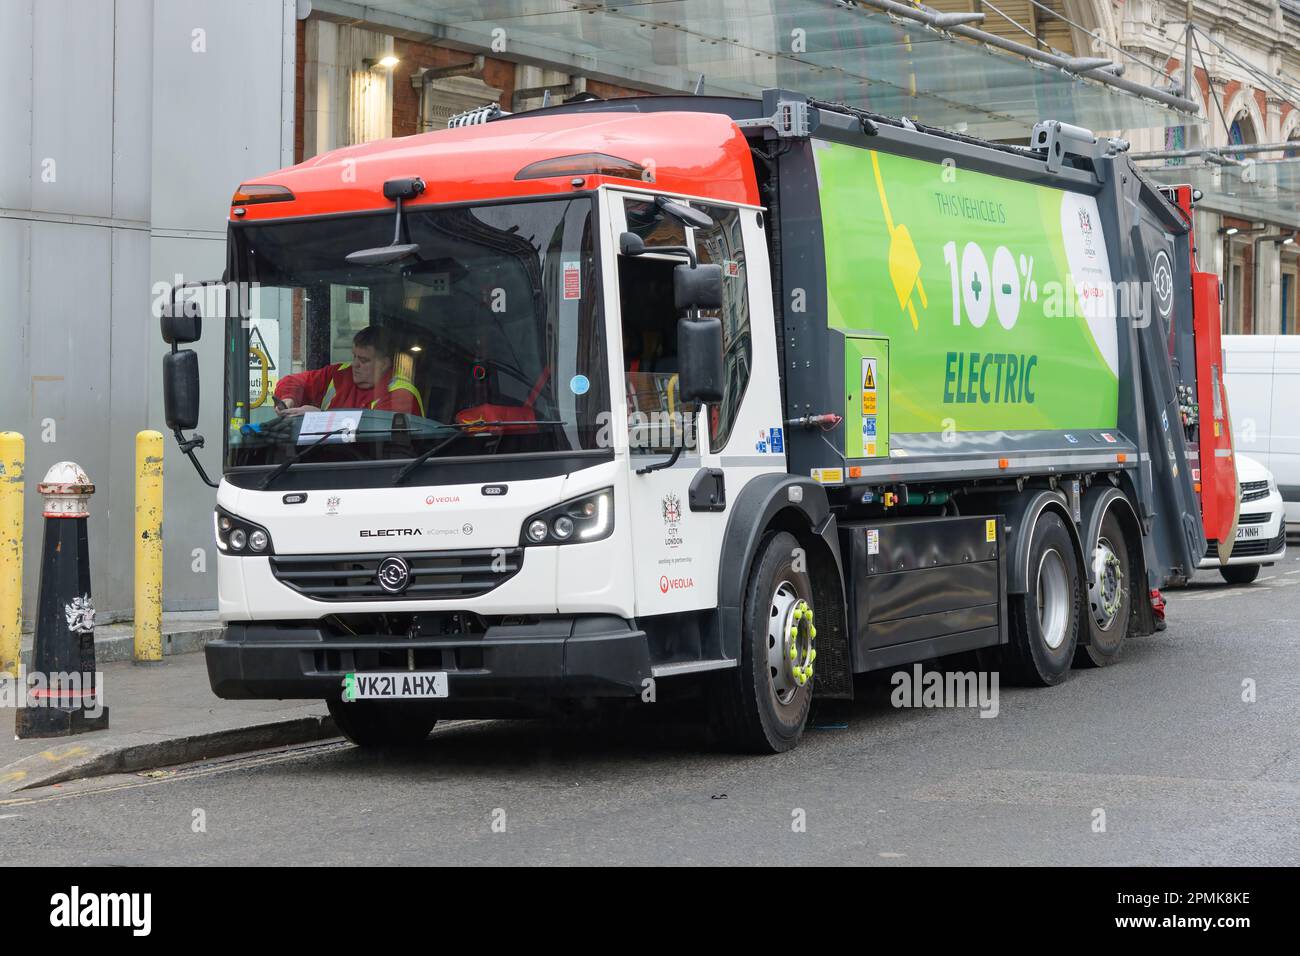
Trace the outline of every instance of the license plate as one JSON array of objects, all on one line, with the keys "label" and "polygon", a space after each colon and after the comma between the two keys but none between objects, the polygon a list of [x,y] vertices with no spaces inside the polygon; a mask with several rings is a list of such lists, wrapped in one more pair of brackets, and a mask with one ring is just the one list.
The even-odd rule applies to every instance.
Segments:
[{"label": "license plate", "polygon": [[426,672],[400,671],[390,672],[349,673],[345,676],[343,699],[347,701],[366,699],[420,699],[448,697],[447,672]]},{"label": "license plate", "polygon": [[1236,532],[1236,540],[1240,540],[1246,538],[1255,538],[1260,536],[1261,530],[1258,526],[1240,526]]}]

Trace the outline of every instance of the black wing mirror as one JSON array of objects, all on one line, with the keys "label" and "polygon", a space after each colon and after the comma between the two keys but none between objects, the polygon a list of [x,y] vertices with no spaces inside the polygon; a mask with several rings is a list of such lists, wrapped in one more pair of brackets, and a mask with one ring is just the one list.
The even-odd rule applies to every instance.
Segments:
[{"label": "black wing mirror", "polygon": [[199,370],[197,353],[192,350],[184,349],[165,354],[163,362],[163,384],[164,416],[168,428],[175,432],[197,428],[199,417]]},{"label": "black wing mirror", "polygon": [[684,404],[714,404],[723,399],[723,357],[722,324],[718,318],[683,318],[678,321],[677,329],[679,396]]},{"label": "black wing mirror", "polygon": [[675,267],[673,277],[675,307],[681,310],[714,309],[721,308],[723,303],[723,280],[721,266],[713,264],[679,265]]}]

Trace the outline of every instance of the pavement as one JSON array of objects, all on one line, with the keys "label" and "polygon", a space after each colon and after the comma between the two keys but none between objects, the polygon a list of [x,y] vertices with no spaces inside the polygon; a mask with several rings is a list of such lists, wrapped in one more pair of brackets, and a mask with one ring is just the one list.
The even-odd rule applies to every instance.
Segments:
[{"label": "pavement", "polygon": [[[529,721],[467,721],[439,724],[425,743],[407,750],[371,753],[335,739],[141,773],[122,773],[0,796],[0,840],[6,865],[50,864],[428,864],[597,864],[1148,865],[1296,866],[1300,859],[1300,566],[1295,551],[1251,586],[1226,587],[1217,574],[1201,574],[1189,589],[1169,592],[1168,631],[1130,641],[1114,667],[1074,671],[1067,683],[1047,689],[1001,687],[998,717],[983,719],[974,708],[894,708],[887,674],[861,680],[846,729],[811,730],[794,752],[772,757],[738,757],[709,746],[698,728],[657,722],[607,726]],[[192,675],[193,694],[169,694],[208,724],[245,705],[214,700]],[[168,661],[183,675],[193,655]]]},{"label": "pavement", "polygon": [[[336,734],[322,701],[224,701],[212,695],[202,647],[221,630],[212,614],[165,614],[163,663],[132,664],[133,636],[130,623],[96,627],[96,653],[109,720],[109,729],[54,739],[15,739],[15,708],[0,707],[0,795],[86,777],[150,769],[331,737]],[[29,661],[30,637],[24,641],[24,662]]]},{"label": "pavement", "polygon": [[[208,641],[220,638],[221,625],[212,611],[164,612],[162,626],[163,656],[201,652]],[[96,662],[100,664],[132,660],[134,655],[134,633],[132,621],[97,626],[95,632]],[[23,634],[20,653],[23,666],[29,667],[33,635],[27,632]]]}]

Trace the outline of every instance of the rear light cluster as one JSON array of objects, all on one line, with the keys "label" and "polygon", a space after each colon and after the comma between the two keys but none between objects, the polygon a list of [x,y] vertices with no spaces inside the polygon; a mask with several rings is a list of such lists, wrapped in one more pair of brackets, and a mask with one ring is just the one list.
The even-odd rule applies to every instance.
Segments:
[{"label": "rear light cluster", "polygon": [[214,510],[214,530],[217,547],[224,553],[235,555],[261,555],[273,553],[269,532],[261,526],[233,515],[221,508]]},{"label": "rear light cluster", "polygon": [[608,537],[612,532],[614,524],[613,503],[613,488],[608,488],[566,502],[534,515],[525,521],[521,537],[523,545],[551,545],[592,542]]}]

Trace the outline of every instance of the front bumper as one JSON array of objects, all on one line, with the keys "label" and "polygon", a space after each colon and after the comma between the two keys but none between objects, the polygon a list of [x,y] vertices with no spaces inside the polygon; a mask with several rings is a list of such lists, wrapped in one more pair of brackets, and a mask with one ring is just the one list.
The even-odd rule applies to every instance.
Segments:
[{"label": "front bumper", "polygon": [[530,624],[490,626],[484,633],[407,638],[389,635],[335,635],[314,622],[228,623],[221,639],[209,643],[204,650],[213,693],[222,698],[321,699],[340,693],[345,673],[406,670],[413,661],[417,671],[447,671],[449,697],[439,703],[454,711],[459,703],[498,704],[503,717],[512,705],[539,704],[554,698],[631,697],[642,693],[644,680],[652,675],[646,634],[621,618],[609,615],[551,616]]},{"label": "front bumper", "polygon": [[[1275,534],[1270,537],[1253,539],[1240,539],[1235,542],[1231,558],[1226,562],[1229,566],[1254,564],[1269,565],[1281,561],[1286,555],[1286,531],[1284,522],[1279,522],[1279,526]],[[1206,553],[1197,568],[1211,570],[1221,567],[1218,559],[1216,542],[1209,541]]]}]

